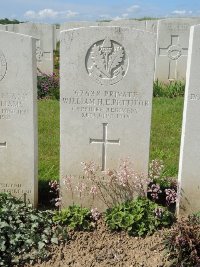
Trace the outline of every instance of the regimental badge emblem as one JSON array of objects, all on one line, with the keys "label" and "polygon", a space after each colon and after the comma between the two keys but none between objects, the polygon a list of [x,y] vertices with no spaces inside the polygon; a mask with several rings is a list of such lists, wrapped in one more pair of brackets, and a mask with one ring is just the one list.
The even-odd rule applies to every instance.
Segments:
[{"label": "regimental badge emblem", "polygon": [[124,47],[117,42],[107,37],[105,39],[97,42],[91,46],[87,53],[86,58],[86,68],[89,75],[94,80],[98,83],[102,85],[110,85],[118,83],[126,74],[128,69],[128,57],[125,51]]},{"label": "regimental badge emblem", "polygon": [[5,76],[7,69],[7,64],[6,59],[2,51],[0,49],[0,81],[3,80],[3,79]]},{"label": "regimental badge emblem", "polygon": [[36,58],[38,62],[41,62],[43,57],[43,52],[41,48],[40,47],[36,47]]}]

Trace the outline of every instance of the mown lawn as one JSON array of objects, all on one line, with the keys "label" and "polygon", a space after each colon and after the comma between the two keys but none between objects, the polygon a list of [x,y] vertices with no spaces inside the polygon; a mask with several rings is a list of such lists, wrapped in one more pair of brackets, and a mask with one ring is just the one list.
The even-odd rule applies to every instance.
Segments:
[{"label": "mown lawn", "polygon": [[171,99],[162,97],[163,98],[154,98],[153,101],[152,116],[151,135],[150,156],[150,160],[155,159],[159,159],[163,160],[165,167],[165,176],[177,176],[178,172],[178,167],[180,144],[182,121],[183,105],[184,99],[183,97],[179,97]]},{"label": "mown lawn", "polygon": [[38,129],[39,133],[38,140],[39,149],[38,154],[39,152],[39,180],[51,180],[59,178],[59,154],[60,140],[60,136],[59,127],[60,129],[59,120],[59,102],[56,100],[38,100]]},{"label": "mown lawn", "polygon": [[[162,97],[163,98],[154,98],[153,101],[152,124],[151,135],[150,159],[162,159],[166,167],[165,172],[167,176],[176,176],[178,171],[178,164],[180,141],[182,118],[183,98],[179,97],[171,99]],[[59,102],[55,100],[38,100],[39,132],[39,177],[40,183],[46,182],[53,179],[58,179],[59,175],[59,137],[60,139],[59,130]]]}]

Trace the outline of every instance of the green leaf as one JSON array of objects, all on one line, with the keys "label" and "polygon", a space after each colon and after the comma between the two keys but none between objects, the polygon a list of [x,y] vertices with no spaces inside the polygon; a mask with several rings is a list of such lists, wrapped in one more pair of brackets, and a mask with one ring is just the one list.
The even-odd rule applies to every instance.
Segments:
[{"label": "green leaf", "polygon": [[52,239],[51,237],[51,242],[58,245],[58,238],[54,237]]},{"label": "green leaf", "polygon": [[40,241],[39,240],[38,245],[39,250],[41,250],[45,245],[45,243]]}]

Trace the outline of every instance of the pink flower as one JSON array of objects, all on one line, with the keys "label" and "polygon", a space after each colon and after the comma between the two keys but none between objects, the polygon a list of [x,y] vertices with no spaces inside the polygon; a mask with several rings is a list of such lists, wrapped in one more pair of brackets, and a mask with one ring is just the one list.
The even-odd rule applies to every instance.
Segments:
[{"label": "pink flower", "polygon": [[92,161],[88,162],[87,163],[85,162],[81,162],[81,164],[83,168],[83,170],[86,176],[89,176],[94,174],[95,172],[95,163]]},{"label": "pink flower", "polygon": [[97,208],[93,208],[92,210],[91,208],[91,215],[92,219],[96,221],[100,218],[101,214],[98,212]]},{"label": "pink flower", "polygon": [[61,197],[59,198],[55,198],[55,205],[56,207],[60,207],[61,206],[61,202],[62,198]]},{"label": "pink flower", "polygon": [[80,181],[76,187],[76,190],[81,193],[86,189],[86,185],[83,183],[81,182]]},{"label": "pink flower", "polygon": [[90,194],[96,195],[97,193],[97,188],[94,184],[94,186],[92,186],[90,190]]},{"label": "pink flower", "polygon": [[55,191],[59,191],[59,184],[56,180],[54,181],[50,181],[49,184],[50,188]]},{"label": "pink flower", "polygon": [[72,181],[73,177],[71,176],[66,176],[63,181],[63,183],[65,186],[67,190],[71,190],[72,186]]}]

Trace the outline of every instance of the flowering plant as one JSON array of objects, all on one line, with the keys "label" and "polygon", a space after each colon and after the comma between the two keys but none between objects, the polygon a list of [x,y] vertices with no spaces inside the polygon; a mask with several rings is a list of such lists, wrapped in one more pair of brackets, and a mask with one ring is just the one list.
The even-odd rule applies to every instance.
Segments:
[{"label": "flowering plant", "polygon": [[58,100],[59,100],[59,75],[55,73],[51,74],[52,75],[47,75],[43,73],[39,76],[38,77],[37,83],[38,91],[38,99],[49,98],[54,98]]},{"label": "flowering plant", "polygon": [[[86,162],[81,163],[84,171],[83,180],[85,184],[84,190],[88,190],[93,200],[97,198],[103,202],[108,208],[112,207],[112,206],[128,200],[131,200],[137,196],[141,196],[142,197],[146,195],[146,189],[149,182],[149,179],[142,174],[139,174],[134,170],[133,165],[128,159],[124,159],[126,160],[121,160],[119,166],[117,170],[109,169],[103,172],[101,171],[99,166],[95,165],[94,161]],[[83,186],[80,188],[83,189]],[[89,187],[87,186],[89,183]],[[83,190],[80,191],[83,192]]]}]

